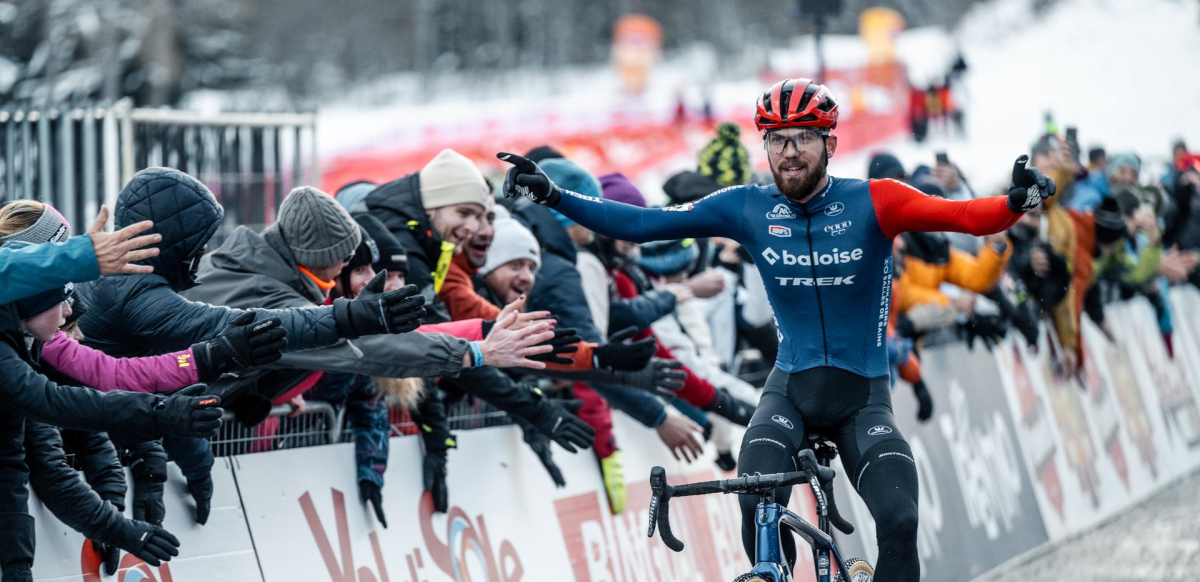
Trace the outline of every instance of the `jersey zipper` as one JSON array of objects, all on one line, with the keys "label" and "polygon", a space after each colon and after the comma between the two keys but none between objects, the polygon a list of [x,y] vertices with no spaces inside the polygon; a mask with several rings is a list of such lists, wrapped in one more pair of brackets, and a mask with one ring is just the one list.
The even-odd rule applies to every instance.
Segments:
[{"label": "jersey zipper", "polygon": [[[821,325],[823,349],[825,360],[825,366],[829,365],[828,347],[826,329],[824,318],[824,311],[815,268],[816,266],[814,259],[810,264],[814,291],[818,302],[818,309]],[[803,207],[807,222],[806,231],[806,235],[809,246],[809,257],[815,256],[815,251],[811,234],[811,215],[806,207]]]}]

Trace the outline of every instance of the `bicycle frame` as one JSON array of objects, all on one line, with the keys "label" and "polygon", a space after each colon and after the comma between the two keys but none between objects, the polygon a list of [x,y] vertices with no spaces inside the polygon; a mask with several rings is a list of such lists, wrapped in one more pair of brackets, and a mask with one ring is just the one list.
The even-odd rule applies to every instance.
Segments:
[{"label": "bicycle frame", "polygon": [[831,582],[833,574],[830,564],[832,558],[836,564],[846,564],[830,532],[827,514],[827,501],[815,475],[810,477],[809,485],[817,502],[818,526],[814,525],[776,502],[773,492],[767,492],[757,507],[755,517],[757,526],[754,568],[749,572],[771,574],[777,582],[791,582],[792,576],[783,551],[783,538],[780,527],[785,527],[798,535],[808,543],[813,553],[813,559],[816,566],[817,582]]}]

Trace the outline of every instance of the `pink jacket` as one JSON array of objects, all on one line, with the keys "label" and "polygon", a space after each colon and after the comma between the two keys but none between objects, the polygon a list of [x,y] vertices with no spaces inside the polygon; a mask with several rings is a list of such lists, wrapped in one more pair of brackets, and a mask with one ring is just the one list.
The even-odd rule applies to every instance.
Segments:
[{"label": "pink jacket", "polygon": [[198,377],[191,349],[156,356],[135,358],[116,358],[94,349],[82,345],[61,331],[56,333],[52,340],[43,346],[41,356],[43,360],[60,372],[74,378],[83,384],[104,392],[116,390],[147,393],[170,392],[198,383]]},{"label": "pink jacket", "polygon": [[426,324],[419,327],[416,331],[420,333],[441,333],[469,341],[479,341],[483,340],[482,327],[482,320],[477,318],[433,324]]}]

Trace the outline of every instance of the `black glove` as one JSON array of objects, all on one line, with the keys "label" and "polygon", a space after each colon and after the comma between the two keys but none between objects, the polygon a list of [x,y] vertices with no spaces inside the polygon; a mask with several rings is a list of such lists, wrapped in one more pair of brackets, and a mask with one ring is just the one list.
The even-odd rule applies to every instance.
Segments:
[{"label": "black glove", "polygon": [[982,315],[976,314],[969,320],[964,325],[968,347],[973,348],[973,344],[976,338],[981,339],[989,350],[993,349],[1005,336],[1007,331],[1007,322],[1000,315]]},{"label": "black glove", "polygon": [[388,272],[384,269],[368,283],[355,299],[351,300],[341,298],[334,300],[334,315],[339,334],[342,338],[353,339],[368,335],[408,333],[418,328],[426,312],[424,308],[425,298],[418,294],[418,288],[414,285],[407,285],[396,290],[388,292],[383,292]]},{"label": "black glove", "polygon": [[572,364],[573,360],[567,357],[563,357],[562,354],[574,353],[578,351],[578,345],[582,340],[575,329],[555,329],[554,337],[537,345],[549,345],[553,347],[553,351],[528,357],[530,360],[567,365]]},{"label": "black glove", "polygon": [[732,396],[726,388],[718,388],[715,392],[714,398],[704,410],[713,412],[735,424],[747,427],[755,411],[755,405]]},{"label": "black glove", "polygon": [[425,490],[431,492],[435,511],[439,513],[448,512],[447,461],[445,451],[438,452],[434,451],[427,451],[423,460],[423,485]]},{"label": "black glove", "polygon": [[285,330],[281,328],[280,318],[271,318],[255,323],[256,314],[252,312],[245,312],[234,319],[214,338],[208,341],[195,344],[192,347],[200,382],[211,382],[227,372],[260,366],[278,360],[287,343]]},{"label": "black glove", "polygon": [[130,468],[133,479],[133,501],[132,510],[134,519],[154,525],[161,525],[165,516],[165,507],[163,499],[164,487],[167,477],[167,461],[165,453],[160,449],[155,448],[144,453],[133,461]]},{"label": "black glove", "polygon": [[577,411],[583,406],[583,402],[579,400],[553,400],[543,399],[538,402],[537,409],[528,420],[541,432],[571,453],[575,453],[580,449],[586,449],[592,446],[595,435],[594,429],[576,416]]},{"label": "black glove", "polygon": [[513,165],[506,174],[502,189],[505,196],[509,198],[523,196],[535,203],[552,207],[557,206],[562,196],[562,192],[536,163],[524,157],[514,154],[499,152],[497,158]]},{"label": "black glove", "polygon": [[632,337],[637,333],[636,327],[629,327],[614,334],[609,338],[608,343],[598,347],[593,351],[594,366],[598,368],[604,367],[616,370],[639,371],[646,367],[656,350],[656,345],[653,336],[629,343],[623,341]]},{"label": "black glove", "polygon": [[715,462],[718,467],[723,471],[728,472],[734,471],[737,467],[737,463],[731,451],[726,451],[718,454],[718,456]]},{"label": "black glove", "polygon": [[1043,199],[1052,196],[1056,193],[1056,186],[1052,178],[1047,177],[1035,168],[1025,168],[1029,158],[1025,155],[1018,157],[1014,164],[1011,183],[1007,195],[1007,206],[1013,213],[1023,213],[1041,204]]},{"label": "black glove", "polygon": [[211,502],[213,494],[213,481],[210,473],[199,479],[193,480],[188,480],[187,486],[196,504],[196,512],[195,519],[198,524],[203,525],[206,523],[211,511]]},{"label": "black glove", "polygon": [[159,526],[141,521],[135,518],[134,520],[125,520],[119,534],[120,538],[119,546],[126,551],[152,566],[156,567],[178,555],[180,543],[178,539],[170,533]]},{"label": "black glove", "polygon": [[518,420],[523,432],[524,440],[539,459],[558,489],[566,486],[566,482],[561,470],[553,460],[550,439],[531,425],[525,422]]},{"label": "black glove", "polygon": [[221,423],[223,409],[219,407],[220,399],[217,395],[205,395],[206,385],[197,384],[181,390],[166,398],[160,397],[153,408],[153,420],[156,430],[164,434],[201,438],[210,438],[216,436]]},{"label": "black glove", "polygon": [[97,542],[93,540],[91,546],[101,561],[102,568],[106,576],[114,576],[117,572],[119,567],[120,549],[114,545]]},{"label": "black glove", "polygon": [[380,487],[373,482],[366,480],[359,480],[359,487],[360,496],[363,502],[372,506],[377,519],[384,528],[387,529],[387,522],[382,503],[382,496]]},{"label": "black glove", "polygon": [[652,358],[650,362],[644,369],[632,372],[626,371],[620,371],[615,373],[621,385],[642,389],[656,394],[664,398],[672,399],[678,396],[674,391],[683,388],[687,374],[681,370],[683,363],[678,361],[659,358]]},{"label": "black glove", "polygon": [[932,417],[933,411],[933,400],[923,379],[919,379],[913,386],[914,393],[918,402],[918,408],[917,417],[920,422],[926,422]]}]

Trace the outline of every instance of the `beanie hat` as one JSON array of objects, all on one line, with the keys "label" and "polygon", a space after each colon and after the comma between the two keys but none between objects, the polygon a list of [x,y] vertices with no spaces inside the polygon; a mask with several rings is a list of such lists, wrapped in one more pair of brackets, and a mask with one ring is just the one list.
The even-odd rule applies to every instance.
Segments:
[{"label": "beanie hat", "polygon": [[1120,169],[1126,167],[1132,168],[1135,172],[1140,172],[1140,162],[1135,155],[1127,153],[1123,153],[1110,156],[1105,172],[1107,177],[1111,178]]},{"label": "beanie hat", "polygon": [[683,171],[670,177],[662,187],[672,204],[680,204],[695,201],[721,189],[721,185],[711,178],[694,171]]},{"label": "beanie hat", "polygon": [[1096,240],[1106,244],[1113,243],[1126,234],[1126,226],[1119,203],[1114,198],[1105,198],[1094,211],[1095,231]]},{"label": "beanie hat", "polygon": [[478,271],[480,275],[485,275],[514,260],[523,259],[531,260],[537,269],[541,267],[540,248],[536,239],[533,234],[516,220],[510,219],[497,219],[495,223],[495,233],[490,247],[488,251],[486,263]]},{"label": "beanie hat", "polygon": [[566,158],[562,153],[548,145],[543,145],[533,148],[523,156],[536,163],[540,163],[544,160],[556,158]]},{"label": "beanie hat", "polygon": [[717,136],[699,152],[698,169],[699,173],[710,177],[724,187],[746,184],[751,178],[749,155],[740,138],[740,128],[734,123],[726,122],[719,125]]},{"label": "beanie hat", "polygon": [[304,186],[294,189],[284,200],[279,210],[277,223],[280,233],[298,265],[315,268],[323,268],[345,260],[354,253],[362,238],[360,230],[348,212],[330,196],[316,188]]},{"label": "beanie hat", "polygon": [[641,255],[637,260],[638,264],[647,271],[658,276],[670,276],[689,271],[693,268],[699,257],[699,248],[694,239],[687,239],[651,242],[639,245]]},{"label": "beanie hat", "polygon": [[[559,187],[587,197],[596,198],[602,198],[603,189],[599,181],[588,171],[573,161],[563,158],[550,158],[540,163],[540,167],[553,182]],[[554,212],[559,222],[565,228],[571,226],[575,222],[555,210]]]},{"label": "beanie hat", "polygon": [[603,191],[603,197],[607,200],[624,203],[643,208],[647,206],[645,198],[638,188],[626,177],[620,173],[613,173],[598,177]]},{"label": "beanie hat", "polygon": [[429,210],[462,203],[471,203],[486,207],[486,199],[491,193],[482,173],[470,159],[451,149],[444,149],[419,171],[421,202],[425,209]]},{"label": "beanie hat", "polygon": [[0,243],[12,241],[22,241],[37,244],[49,242],[65,242],[71,235],[71,228],[68,222],[58,211],[48,204],[43,203],[44,209],[41,215],[33,225],[23,230],[0,238]]},{"label": "beanie hat", "polygon": [[868,179],[902,179],[905,175],[905,171],[902,164],[898,158],[890,153],[880,153],[873,155],[869,163],[868,174]]},{"label": "beanie hat", "polygon": [[364,238],[368,237],[373,241],[377,251],[377,257],[373,261],[374,268],[377,272],[385,270],[407,274],[407,253],[396,238],[379,219],[364,212],[357,212],[353,214],[353,218],[363,230]]},{"label": "beanie hat", "polygon": [[335,198],[347,211],[352,213],[356,210],[355,206],[362,202],[367,196],[371,192],[379,186],[376,183],[368,181],[358,181],[346,185],[340,188],[335,194]]},{"label": "beanie hat", "polygon": [[355,253],[347,263],[342,272],[347,272],[365,266],[372,265],[380,260],[380,256],[378,247],[375,242],[360,226],[361,240],[360,244],[356,248]]}]

